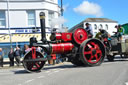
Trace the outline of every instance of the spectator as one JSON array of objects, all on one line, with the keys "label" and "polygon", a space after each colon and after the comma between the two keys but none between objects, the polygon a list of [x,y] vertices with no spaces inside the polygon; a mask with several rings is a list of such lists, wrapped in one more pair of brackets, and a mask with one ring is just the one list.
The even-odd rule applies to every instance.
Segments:
[{"label": "spectator", "polygon": [[38,46],[36,49],[37,51],[41,52],[42,48]]},{"label": "spectator", "polygon": [[3,58],[4,54],[2,50],[2,48],[0,48],[0,66],[3,67]]},{"label": "spectator", "polygon": [[15,51],[14,54],[16,61],[17,66],[19,66],[21,62],[20,63],[21,52],[20,48],[17,46]]},{"label": "spectator", "polygon": [[86,23],[86,27],[85,30],[87,31],[89,39],[90,38],[94,37],[93,36],[93,33],[92,28],[89,23]]},{"label": "spectator", "polygon": [[30,51],[30,50],[29,46],[25,44],[24,47],[24,54],[25,54]]},{"label": "spectator", "polygon": [[61,62],[60,58],[60,54],[56,54],[56,64],[59,64]]},{"label": "spectator", "polygon": [[10,67],[13,66],[14,66],[14,52],[12,47],[10,51],[8,54],[8,55],[10,62]]}]

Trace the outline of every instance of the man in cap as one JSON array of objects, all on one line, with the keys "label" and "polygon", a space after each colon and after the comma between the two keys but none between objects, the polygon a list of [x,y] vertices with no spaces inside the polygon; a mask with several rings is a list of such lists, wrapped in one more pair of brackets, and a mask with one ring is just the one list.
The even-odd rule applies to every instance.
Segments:
[{"label": "man in cap", "polygon": [[84,24],[86,25],[85,31],[86,30],[88,34],[89,39],[90,38],[94,37],[93,36],[93,32],[91,27],[89,23]]}]

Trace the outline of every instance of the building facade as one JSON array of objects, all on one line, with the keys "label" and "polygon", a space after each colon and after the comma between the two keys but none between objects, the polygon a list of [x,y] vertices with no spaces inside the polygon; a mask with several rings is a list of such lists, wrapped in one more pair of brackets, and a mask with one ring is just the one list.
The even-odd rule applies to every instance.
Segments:
[{"label": "building facade", "polygon": [[112,33],[117,31],[115,27],[117,24],[118,26],[118,22],[110,19],[104,18],[87,18],[87,19],[76,25],[71,29],[75,29],[81,27],[86,28],[86,25],[84,24],[89,23],[92,28],[94,36],[97,35],[95,34],[99,32],[99,29],[104,29],[111,35],[112,35],[114,34]]},{"label": "building facade", "polygon": [[[46,20],[46,28],[51,28],[51,20],[54,18],[58,18],[59,15],[60,17],[60,7],[58,5],[58,0],[0,0],[0,27],[1,33],[8,33],[8,30],[4,30],[9,27],[11,28],[11,33],[15,33],[28,32],[28,33],[33,32],[29,29],[34,28],[32,29],[36,28],[35,29],[40,27],[40,23],[39,14],[41,12],[45,12]],[[55,28],[56,28],[60,27],[56,25]],[[28,29],[29,30],[24,30],[24,29]],[[16,30],[19,29],[21,30]],[[7,2],[8,1],[10,2]],[[48,32],[48,29],[47,30]]]},{"label": "building facade", "polygon": [[[41,33],[40,24],[40,20],[39,16],[40,12],[44,12],[46,17],[45,16],[45,20],[46,32],[47,32],[46,37],[48,37],[50,36],[51,28],[51,21],[53,18],[57,18],[61,15],[60,12],[60,7],[58,5],[58,0],[0,0],[0,48],[3,48],[3,50],[6,58],[11,47],[16,48],[14,47],[19,46],[22,50],[24,45],[25,44],[29,44],[29,41],[30,37],[35,37],[38,39],[36,40],[41,40],[41,36],[40,31]],[[58,28],[60,26],[56,25],[55,24],[54,28]],[[9,30],[10,28],[10,32]]]}]

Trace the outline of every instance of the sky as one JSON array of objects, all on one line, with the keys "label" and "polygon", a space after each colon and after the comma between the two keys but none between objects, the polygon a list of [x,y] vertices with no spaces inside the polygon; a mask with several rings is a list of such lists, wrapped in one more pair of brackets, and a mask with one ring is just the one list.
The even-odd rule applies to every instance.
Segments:
[{"label": "sky", "polygon": [[[65,20],[64,26],[68,27],[69,28],[73,27],[74,26],[87,18],[108,18],[113,20],[118,21],[119,24],[123,24],[128,23],[128,10],[127,12],[128,6],[128,0],[63,0],[64,16],[63,16]],[[59,1],[59,6],[61,0],[57,0]]]}]

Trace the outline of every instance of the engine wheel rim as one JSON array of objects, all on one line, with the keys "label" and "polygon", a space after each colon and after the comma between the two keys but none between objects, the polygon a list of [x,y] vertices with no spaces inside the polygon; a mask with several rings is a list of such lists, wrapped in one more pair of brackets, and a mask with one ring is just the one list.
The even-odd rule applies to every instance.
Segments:
[{"label": "engine wheel rim", "polygon": [[77,44],[81,44],[82,42],[88,38],[87,35],[87,31],[86,33],[85,29],[81,28],[79,28],[75,30],[73,34],[73,37],[75,41]]},{"label": "engine wheel rim", "polygon": [[[23,63],[24,68],[29,72],[36,72],[41,70],[45,63],[45,61],[40,61],[30,62],[24,61],[27,59],[32,59],[32,51],[31,51],[27,53],[24,58]],[[44,58],[44,56],[42,56],[42,54],[40,52],[36,51],[36,59],[40,58]]]},{"label": "engine wheel rim", "polygon": [[[87,61],[89,63],[93,64],[97,63],[101,60],[102,56],[103,55],[99,45],[97,45],[99,44],[92,41],[90,42],[89,42],[85,45],[84,50],[84,57]],[[94,52],[95,50],[95,54]]]}]

